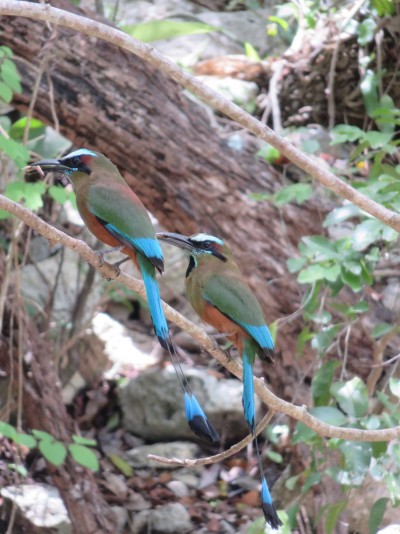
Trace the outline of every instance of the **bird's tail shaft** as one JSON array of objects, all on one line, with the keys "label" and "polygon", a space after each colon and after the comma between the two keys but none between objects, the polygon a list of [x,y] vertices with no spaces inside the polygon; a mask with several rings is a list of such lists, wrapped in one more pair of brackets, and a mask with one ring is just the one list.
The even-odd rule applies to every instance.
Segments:
[{"label": "bird's tail shaft", "polygon": [[261,481],[261,498],[262,508],[266,522],[274,529],[278,529],[282,524],[277,514],[272,500],[267,482],[263,471],[257,438],[255,433],[256,427],[255,422],[256,420],[254,394],[254,387],[253,366],[257,350],[257,344],[251,339],[245,339],[242,353],[243,375],[243,394],[242,399],[245,418],[249,431],[253,434]]},{"label": "bird's tail shaft", "polygon": [[186,417],[190,428],[198,436],[212,443],[218,442],[220,438],[218,434],[208,419],[192,391],[180,363],[176,349],[171,339],[163,309],[154,267],[147,259],[138,254],[137,260],[140,268],[145,287],[151,317],[156,335],[162,347],[168,351],[173,366],[184,393]]}]

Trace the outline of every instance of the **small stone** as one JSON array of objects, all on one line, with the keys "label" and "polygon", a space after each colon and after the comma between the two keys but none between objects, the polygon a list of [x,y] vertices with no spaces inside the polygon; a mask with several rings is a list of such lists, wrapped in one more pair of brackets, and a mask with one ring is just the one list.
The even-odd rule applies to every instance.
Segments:
[{"label": "small stone", "polygon": [[177,480],[171,480],[171,481],[167,483],[167,487],[179,498],[186,497],[189,495],[189,491],[187,486],[181,481]]}]

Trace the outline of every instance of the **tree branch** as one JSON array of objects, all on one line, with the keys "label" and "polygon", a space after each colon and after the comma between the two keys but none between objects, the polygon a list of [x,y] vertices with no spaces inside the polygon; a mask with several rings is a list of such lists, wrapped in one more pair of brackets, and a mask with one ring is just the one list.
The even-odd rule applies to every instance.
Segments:
[{"label": "tree branch", "polygon": [[17,16],[43,21],[58,25],[107,41],[140,57],[166,74],[199,98],[234,120],[259,138],[269,143],[304,171],[336,194],[348,200],[394,229],[400,232],[400,215],[390,210],[370,199],[353,188],[331,173],[324,169],[268,127],[233,103],[229,101],[188,73],[183,71],[170,60],[161,54],[149,45],[134,39],[126,34],[112,27],[87,18],[52,7],[48,4],[37,4],[24,1],[0,0],[0,15]]},{"label": "tree branch", "polygon": [[[48,224],[33,213],[19,204],[10,200],[0,194],[0,208],[16,216],[34,230],[49,240],[51,244],[59,243],[74,251],[105,277],[111,280],[117,277],[119,282],[146,299],[146,295],[143,283],[122,272],[109,263],[102,264],[101,257],[83,241],[73,238]],[[350,428],[344,428],[326,424],[309,414],[306,406],[296,406],[275,396],[264,384],[264,380],[255,378],[255,391],[265,404],[274,412],[281,412],[304,424],[321,436],[328,437],[333,437],[355,441],[390,441],[400,437],[400,426],[382,430],[365,430]],[[242,367],[230,358],[216,346],[215,342],[200,328],[195,325],[167,304],[163,302],[163,307],[166,317],[190,335],[195,341],[233,374],[242,380]]]}]

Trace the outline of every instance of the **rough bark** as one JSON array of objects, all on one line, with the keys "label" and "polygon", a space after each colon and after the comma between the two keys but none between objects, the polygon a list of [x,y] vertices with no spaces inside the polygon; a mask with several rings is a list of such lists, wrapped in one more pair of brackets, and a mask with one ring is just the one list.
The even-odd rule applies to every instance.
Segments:
[{"label": "rough bark", "polygon": [[[73,422],[67,413],[62,399],[60,383],[53,364],[49,359],[51,348],[24,311],[18,309],[19,301],[11,287],[9,292],[5,311],[3,327],[0,338],[0,367],[5,375],[13,378],[5,388],[13,386],[12,402],[17,397],[18,371],[20,364],[18,360],[19,348],[25,356],[23,374],[23,416],[27,427],[46,431],[55,438],[65,443],[71,443],[74,430]],[[67,457],[65,463],[58,469],[48,463],[48,472],[55,486],[59,491],[68,511],[74,534],[97,534],[110,533],[115,530],[116,520],[111,509],[102,496],[92,473]],[[0,260],[0,281],[3,280],[2,264]],[[22,323],[22,332],[19,332],[20,325],[20,319]],[[21,339],[23,347],[17,347]],[[14,410],[15,406],[13,402],[10,409]]]},{"label": "rough bark", "polygon": [[[280,176],[262,161],[256,159],[248,137],[243,135],[243,149],[235,150],[229,147],[226,140],[210,123],[210,117],[204,109],[189,99],[176,84],[138,58],[101,41],[59,28],[55,38],[48,40],[50,32],[43,24],[19,18],[0,21],[3,42],[12,48],[21,71],[23,80],[23,94],[16,97],[16,103],[23,110],[28,106],[37,69],[44,54],[48,54],[50,77],[53,85],[54,105],[62,132],[78,146],[94,148],[111,158],[151,212],[170,230],[189,234],[201,230],[223,236],[232,246],[245,275],[256,292],[270,322],[291,312],[298,306],[300,298],[298,286],[286,268],[286,259],[294,254],[294,247],[302,235],[319,232],[325,209],[320,200],[301,206],[286,206],[280,211],[270,204],[251,200],[248,193],[274,190],[280,183]],[[34,114],[52,124],[51,93],[47,77],[42,76]],[[297,323],[287,324],[278,346],[284,364],[292,365],[295,352]],[[57,0],[54,5],[71,11],[76,9],[64,0]]]}]

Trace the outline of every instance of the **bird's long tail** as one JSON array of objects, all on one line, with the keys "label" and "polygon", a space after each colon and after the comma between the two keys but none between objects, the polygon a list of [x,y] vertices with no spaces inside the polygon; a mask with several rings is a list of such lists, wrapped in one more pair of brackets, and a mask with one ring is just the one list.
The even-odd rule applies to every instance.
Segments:
[{"label": "bird's long tail", "polygon": [[242,356],[243,368],[243,394],[242,399],[245,418],[249,431],[253,434],[261,481],[261,493],[260,493],[262,508],[266,522],[274,529],[277,529],[283,525],[276,512],[264,473],[256,435],[255,432],[256,427],[255,422],[254,381],[253,376],[253,365],[257,350],[257,345],[253,339],[246,339],[243,346]]},{"label": "bird's long tail", "polygon": [[154,267],[149,260],[142,255],[138,254],[137,260],[140,268],[146,291],[150,313],[156,335],[162,347],[168,351],[177,376],[184,392],[185,408],[185,413],[189,426],[194,433],[200,437],[210,442],[215,443],[221,439],[205,414],[191,389],[187,379],[183,371],[174,345],[171,339],[166,319],[164,314]]}]

